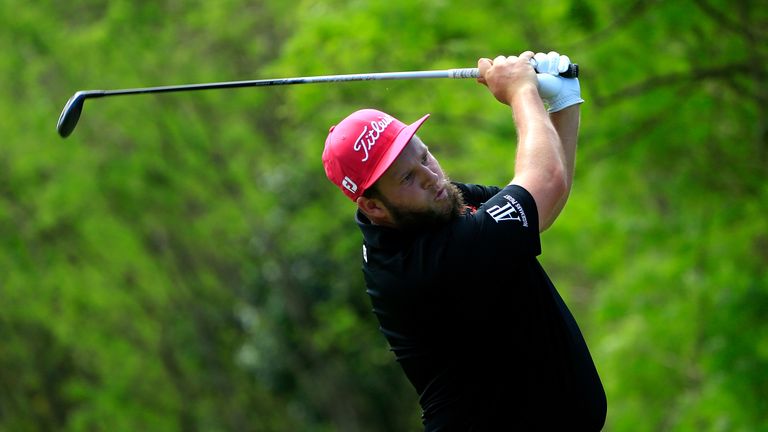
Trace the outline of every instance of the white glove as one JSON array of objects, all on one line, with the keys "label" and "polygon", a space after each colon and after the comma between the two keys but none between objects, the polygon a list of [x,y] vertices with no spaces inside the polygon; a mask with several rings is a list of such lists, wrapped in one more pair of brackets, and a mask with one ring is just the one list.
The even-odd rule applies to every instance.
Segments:
[{"label": "white glove", "polygon": [[567,70],[570,63],[568,56],[561,55],[553,51],[547,54],[541,53],[536,53],[533,59],[536,63],[534,67],[539,72],[538,76],[539,82],[539,91],[542,98],[548,107],[548,112],[552,113],[560,111],[570,106],[585,102],[580,95],[580,86],[577,78],[562,78],[558,74]]},{"label": "white glove", "polygon": [[549,113],[557,112],[573,105],[580,104],[584,102],[580,95],[580,87],[578,78],[565,78],[558,76],[554,76],[553,78],[561,81],[562,84],[559,92],[553,96],[547,98],[543,97],[544,100],[547,104]]},{"label": "white glove", "polygon": [[565,55],[561,55],[551,50],[548,54],[540,53],[536,53],[533,58],[532,63],[537,72],[546,74],[555,75],[566,71],[571,63],[569,57]]}]

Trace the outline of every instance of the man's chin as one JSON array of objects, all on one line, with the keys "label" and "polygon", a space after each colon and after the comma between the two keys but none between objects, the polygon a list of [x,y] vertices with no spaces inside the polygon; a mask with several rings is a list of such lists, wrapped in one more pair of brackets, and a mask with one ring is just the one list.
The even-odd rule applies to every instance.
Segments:
[{"label": "man's chin", "polygon": [[451,183],[447,183],[445,191],[447,196],[443,199],[435,202],[437,206],[429,208],[425,210],[415,210],[400,208],[390,208],[395,225],[400,229],[410,231],[417,230],[429,226],[433,226],[449,222],[462,214],[465,207],[463,197],[459,189]]}]

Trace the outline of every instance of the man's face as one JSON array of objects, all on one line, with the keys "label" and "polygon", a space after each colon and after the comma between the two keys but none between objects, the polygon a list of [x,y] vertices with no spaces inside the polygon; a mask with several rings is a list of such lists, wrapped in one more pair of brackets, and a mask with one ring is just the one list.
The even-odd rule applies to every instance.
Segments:
[{"label": "man's face", "polygon": [[378,198],[388,211],[392,224],[401,229],[417,228],[424,225],[448,221],[462,212],[464,208],[464,203],[460,192],[447,178],[436,159],[432,156],[427,147],[415,134],[398,157],[377,182]]}]

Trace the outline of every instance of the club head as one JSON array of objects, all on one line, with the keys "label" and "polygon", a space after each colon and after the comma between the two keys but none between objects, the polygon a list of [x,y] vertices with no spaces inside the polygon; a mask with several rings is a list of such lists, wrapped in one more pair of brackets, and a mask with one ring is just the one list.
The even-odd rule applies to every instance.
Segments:
[{"label": "club head", "polygon": [[78,91],[68,100],[63,109],[58,120],[57,127],[57,131],[62,138],[68,137],[72,132],[76,126],[80,117],[86,97],[88,97],[88,93],[83,91]]}]

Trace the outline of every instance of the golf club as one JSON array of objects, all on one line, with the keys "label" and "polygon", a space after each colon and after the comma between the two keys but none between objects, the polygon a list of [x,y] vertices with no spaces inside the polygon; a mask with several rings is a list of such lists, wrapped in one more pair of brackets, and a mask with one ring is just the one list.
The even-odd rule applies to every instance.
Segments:
[{"label": "golf club", "polygon": [[[399,72],[335,75],[270,79],[194,84],[112,90],[86,90],[76,92],[66,103],[57,122],[57,131],[62,138],[66,138],[72,133],[78,122],[86,99],[91,99],[114,96],[137,94],[161,93],[200,90],[300,84],[376,80],[391,80],[437,78],[477,78],[479,74],[478,68],[462,68],[456,69],[425,71]],[[546,75],[539,74],[539,86],[542,93],[557,91],[552,87],[559,85],[559,81],[550,79]],[[571,64],[567,70],[559,75],[568,78],[578,77],[578,64]],[[531,64],[535,67],[533,59]]]}]

